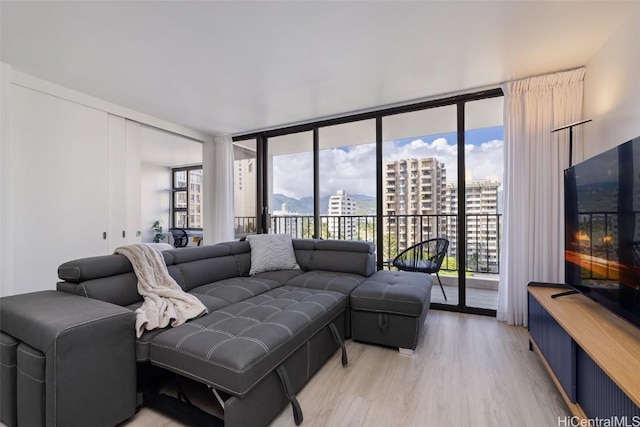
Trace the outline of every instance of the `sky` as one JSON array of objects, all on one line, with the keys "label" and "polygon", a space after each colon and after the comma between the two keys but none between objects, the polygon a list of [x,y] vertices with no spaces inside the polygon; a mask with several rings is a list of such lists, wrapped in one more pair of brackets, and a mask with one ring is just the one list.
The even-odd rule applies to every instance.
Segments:
[{"label": "sky", "polygon": [[[319,155],[321,196],[334,194],[338,189],[344,189],[350,194],[376,195],[375,143],[320,150]],[[448,181],[455,180],[457,175],[457,149],[456,132],[442,134],[422,136],[383,142],[383,161],[388,161],[413,158],[434,157],[445,164]],[[471,172],[473,179],[482,179],[491,176],[502,182],[503,170],[503,128],[500,126],[467,131],[465,135],[465,151],[466,169]],[[273,192],[283,194],[297,199],[313,195],[313,153],[307,152],[277,156],[273,157]]]}]

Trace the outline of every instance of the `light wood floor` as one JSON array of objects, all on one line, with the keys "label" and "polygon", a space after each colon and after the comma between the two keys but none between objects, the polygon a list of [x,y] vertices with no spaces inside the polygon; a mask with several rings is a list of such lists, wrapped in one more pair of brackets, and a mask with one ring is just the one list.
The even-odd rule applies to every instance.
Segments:
[{"label": "light wood floor", "polygon": [[[345,369],[341,364],[338,351],[297,395],[304,414],[303,427],[366,426],[432,426],[436,427],[483,426],[558,426],[558,417],[570,416],[569,411],[536,354],[528,350],[527,332],[524,328],[507,326],[494,318],[431,310],[427,316],[424,336],[414,356],[402,356],[397,350],[347,341],[349,364]],[[145,408],[124,425],[128,427],[167,426],[182,426],[166,417]],[[289,405],[272,422],[271,427],[295,426]]]}]

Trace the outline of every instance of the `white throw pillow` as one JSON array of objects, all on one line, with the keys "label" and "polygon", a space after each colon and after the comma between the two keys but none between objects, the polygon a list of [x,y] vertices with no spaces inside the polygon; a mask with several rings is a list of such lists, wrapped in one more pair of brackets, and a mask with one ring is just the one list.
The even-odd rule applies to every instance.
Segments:
[{"label": "white throw pillow", "polygon": [[251,261],[250,276],[264,271],[295,269],[300,268],[295,257],[291,236],[288,234],[258,234],[256,235],[248,235],[247,238],[251,247]]}]

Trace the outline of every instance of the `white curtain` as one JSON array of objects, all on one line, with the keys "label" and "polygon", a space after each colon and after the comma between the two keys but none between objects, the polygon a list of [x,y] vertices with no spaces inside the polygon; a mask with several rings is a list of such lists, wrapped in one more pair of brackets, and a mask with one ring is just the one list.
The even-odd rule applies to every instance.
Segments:
[{"label": "white curtain", "polygon": [[234,186],[233,181],[233,142],[231,136],[227,135],[213,137],[213,141],[204,141],[203,146],[203,177],[205,193],[203,203],[203,234],[204,244],[209,245],[234,240],[234,212],[233,208],[234,200],[233,190]]},{"label": "white curtain", "polygon": [[[504,216],[497,318],[513,325],[527,325],[527,284],[532,281],[564,283],[564,205],[563,172],[568,166],[568,149],[569,129],[552,133],[553,129],[578,121],[582,118],[584,67],[576,70],[557,73],[506,83],[502,88],[505,94],[504,111],[505,160],[504,193]],[[578,133],[574,132],[573,144],[574,148],[573,163],[582,158],[580,149],[575,149],[582,146]]]}]

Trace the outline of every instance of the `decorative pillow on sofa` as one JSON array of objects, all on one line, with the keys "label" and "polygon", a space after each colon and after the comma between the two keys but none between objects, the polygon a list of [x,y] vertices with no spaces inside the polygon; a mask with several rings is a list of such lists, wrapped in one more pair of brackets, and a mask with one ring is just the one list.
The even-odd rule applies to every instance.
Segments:
[{"label": "decorative pillow on sofa", "polygon": [[259,234],[246,236],[251,248],[251,261],[250,276],[264,271],[299,269],[293,248],[291,236],[288,234]]}]

